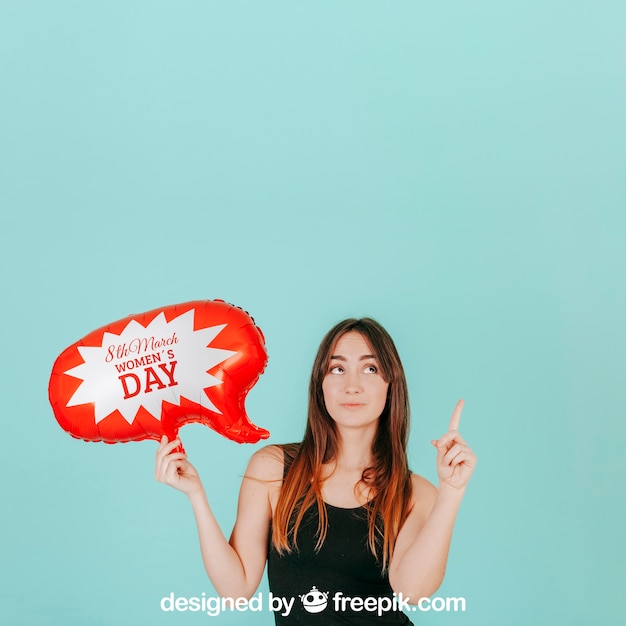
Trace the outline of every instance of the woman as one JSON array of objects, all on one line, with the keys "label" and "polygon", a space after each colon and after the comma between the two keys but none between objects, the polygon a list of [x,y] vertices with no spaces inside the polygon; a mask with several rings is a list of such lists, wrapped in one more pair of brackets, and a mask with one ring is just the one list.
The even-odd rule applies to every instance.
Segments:
[{"label": "woman", "polygon": [[411,624],[400,609],[434,593],[443,580],[454,520],[477,458],[457,432],[464,401],[457,402],[448,432],[436,441],[439,488],[409,471],[406,452],[409,422],[407,385],[398,353],[389,335],[374,319],[347,319],[331,329],[322,342],[314,363],[309,390],[309,410],[305,435],[301,444],[265,447],[253,455],[242,482],[236,522],[229,542],[224,536],[211,511],[200,478],[184,453],[174,451],[180,442],[163,439],[157,453],[155,478],[186,493],[194,509],[206,571],[219,594],[224,597],[252,597],[259,584],[267,561],[271,594],[291,602],[289,610],[275,611],[276,624]]}]

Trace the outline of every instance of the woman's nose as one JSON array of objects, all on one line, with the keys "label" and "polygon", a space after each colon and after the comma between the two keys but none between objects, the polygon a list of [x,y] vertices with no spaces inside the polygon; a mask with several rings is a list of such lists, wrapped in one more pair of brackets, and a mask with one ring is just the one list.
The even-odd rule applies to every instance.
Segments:
[{"label": "woman's nose", "polygon": [[362,391],[362,385],[359,376],[357,372],[348,372],[345,376],[345,386],[346,392],[353,393]]}]

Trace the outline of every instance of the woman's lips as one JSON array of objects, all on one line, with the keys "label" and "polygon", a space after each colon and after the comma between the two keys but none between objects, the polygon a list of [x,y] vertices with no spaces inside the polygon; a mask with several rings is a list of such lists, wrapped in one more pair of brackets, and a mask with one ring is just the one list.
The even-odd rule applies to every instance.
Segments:
[{"label": "woman's lips", "polygon": [[345,408],[351,409],[352,408],[358,408],[364,406],[364,403],[341,403],[340,407],[341,406]]}]

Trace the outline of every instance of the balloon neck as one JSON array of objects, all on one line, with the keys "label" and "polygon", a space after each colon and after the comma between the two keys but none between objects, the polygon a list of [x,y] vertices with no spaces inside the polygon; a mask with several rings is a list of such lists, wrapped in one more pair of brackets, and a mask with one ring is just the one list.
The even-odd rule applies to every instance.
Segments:
[{"label": "balloon neck", "polygon": [[[178,428],[171,428],[167,429],[164,429],[164,433],[167,437],[168,441],[172,441],[178,438],[179,436],[178,432]],[[174,449],[173,452],[179,452],[186,453],[181,441],[181,444]]]}]

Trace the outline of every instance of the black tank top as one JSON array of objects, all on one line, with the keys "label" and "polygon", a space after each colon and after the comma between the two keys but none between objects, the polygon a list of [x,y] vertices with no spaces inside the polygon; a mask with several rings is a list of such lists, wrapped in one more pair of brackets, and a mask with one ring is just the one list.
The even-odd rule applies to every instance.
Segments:
[{"label": "black tank top", "polygon": [[[268,554],[268,576],[270,591],[274,598],[279,597],[293,603],[287,615],[285,609],[274,611],[276,625],[292,625],[329,626],[350,624],[354,626],[412,624],[405,614],[400,610],[386,573],[381,572],[381,567],[368,546],[368,524],[367,505],[352,509],[339,508],[325,503],[328,519],[328,527],[325,540],[319,551],[315,552],[318,513],[316,504],[307,510],[297,536],[298,550],[280,555],[270,542]],[[285,475],[291,461],[285,449]],[[283,608],[286,602],[280,601]]]}]

